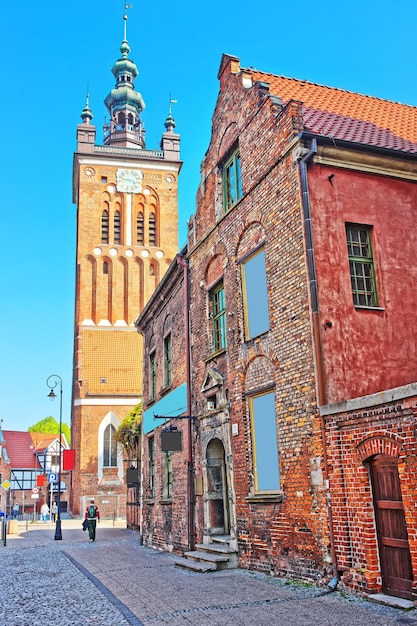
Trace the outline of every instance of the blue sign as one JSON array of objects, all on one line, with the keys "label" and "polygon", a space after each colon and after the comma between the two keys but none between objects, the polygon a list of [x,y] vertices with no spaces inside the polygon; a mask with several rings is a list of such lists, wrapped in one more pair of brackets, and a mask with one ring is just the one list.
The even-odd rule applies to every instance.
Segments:
[{"label": "blue sign", "polygon": [[[187,401],[187,392],[186,385],[185,383],[174,389],[144,412],[143,421],[143,432],[146,434],[158,427],[168,420],[170,416],[174,417],[180,415],[186,411]],[[154,418],[154,414],[159,415],[167,415],[165,420]]]},{"label": "blue sign", "polygon": [[48,481],[49,483],[58,481],[57,480],[57,474],[55,473],[49,473],[48,476]]}]

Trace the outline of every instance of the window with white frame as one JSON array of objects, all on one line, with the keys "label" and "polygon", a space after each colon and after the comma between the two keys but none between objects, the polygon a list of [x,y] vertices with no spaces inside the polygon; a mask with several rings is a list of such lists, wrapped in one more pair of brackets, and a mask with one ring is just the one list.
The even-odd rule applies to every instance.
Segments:
[{"label": "window with white frame", "polygon": [[104,430],[103,439],[103,467],[117,467],[117,450],[116,431],[115,427],[110,423]]}]

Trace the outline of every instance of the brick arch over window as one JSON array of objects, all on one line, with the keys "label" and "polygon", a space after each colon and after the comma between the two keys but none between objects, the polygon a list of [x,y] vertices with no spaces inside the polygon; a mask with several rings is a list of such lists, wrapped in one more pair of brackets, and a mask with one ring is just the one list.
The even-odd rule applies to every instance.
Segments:
[{"label": "brick arch over window", "polygon": [[251,496],[256,494],[260,496],[265,493],[280,492],[280,467],[278,443],[278,438],[275,389],[275,369],[273,364],[266,356],[260,356],[251,361],[246,371],[245,381],[246,411],[246,425],[248,436],[248,448],[249,456],[248,475],[250,479],[248,486],[248,492]]},{"label": "brick arch over window", "polygon": [[220,157],[229,151],[231,147],[234,143],[236,141],[238,132],[237,129],[237,123],[232,121],[225,130],[220,140],[218,150],[218,157]]},{"label": "brick arch over window", "polygon": [[249,395],[260,390],[262,388],[275,387],[275,368],[270,359],[265,356],[259,356],[251,361],[248,366],[246,371],[244,388],[246,395]]},{"label": "brick arch over window", "polygon": [[369,438],[364,441],[357,446],[356,450],[362,463],[363,462],[376,455],[384,455],[396,457],[400,457],[403,453],[402,442],[396,435],[377,435]]},{"label": "brick arch over window", "polygon": [[216,282],[222,277],[224,272],[223,263],[224,256],[222,254],[218,254],[213,258],[210,261],[207,267],[205,280],[207,285],[212,285]]},{"label": "brick arch over window", "polygon": [[172,315],[170,314],[168,314],[165,319],[164,321],[163,330],[163,335],[167,335],[166,334],[171,331],[172,325]]},{"label": "brick arch over window", "polygon": [[238,243],[237,256],[239,259],[243,258],[261,246],[265,240],[265,230],[261,223],[257,222],[254,222],[246,226],[247,227],[242,232]]}]

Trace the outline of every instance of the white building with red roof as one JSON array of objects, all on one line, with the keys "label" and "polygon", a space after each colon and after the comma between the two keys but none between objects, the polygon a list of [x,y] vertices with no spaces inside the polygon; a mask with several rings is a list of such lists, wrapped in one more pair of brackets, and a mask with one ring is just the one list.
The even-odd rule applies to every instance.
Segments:
[{"label": "white building with red roof", "polygon": [[[12,485],[7,492],[2,488],[0,496],[0,511],[6,507],[7,512],[11,513],[14,504],[19,504],[19,513],[32,512],[39,509],[42,503],[46,500],[49,506],[55,500],[58,489],[60,439],[56,434],[2,430],[0,434],[0,474],[3,481],[7,478]],[[70,475],[61,471],[61,511],[66,511],[68,499]],[[69,448],[65,436],[61,434],[61,451]],[[37,489],[37,493],[32,492]]]}]

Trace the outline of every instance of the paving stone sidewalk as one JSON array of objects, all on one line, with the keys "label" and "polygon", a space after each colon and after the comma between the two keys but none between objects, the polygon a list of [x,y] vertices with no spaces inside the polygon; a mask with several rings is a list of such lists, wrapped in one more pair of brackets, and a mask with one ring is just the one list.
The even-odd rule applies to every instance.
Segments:
[{"label": "paving stone sidewalk", "polygon": [[6,548],[0,545],[0,562],[2,586],[0,597],[0,626],[75,626],[87,624],[105,626],[150,626],[161,624],[172,626],[221,626],[235,623],[240,626],[331,626],[364,626],[370,624],[377,626],[417,626],[417,610],[405,611],[373,603],[338,591],[331,593],[324,589],[292,582],[242,570],[230,570],[201,574],[191,573],[174,567],[172,555],[140,546],[137,533],[105,521],[98,527],[96,543],[89,543],[79,520],[64,520],[62,541],[54,541],[53,527],[19,528],[19,535],[8,536]]}]

